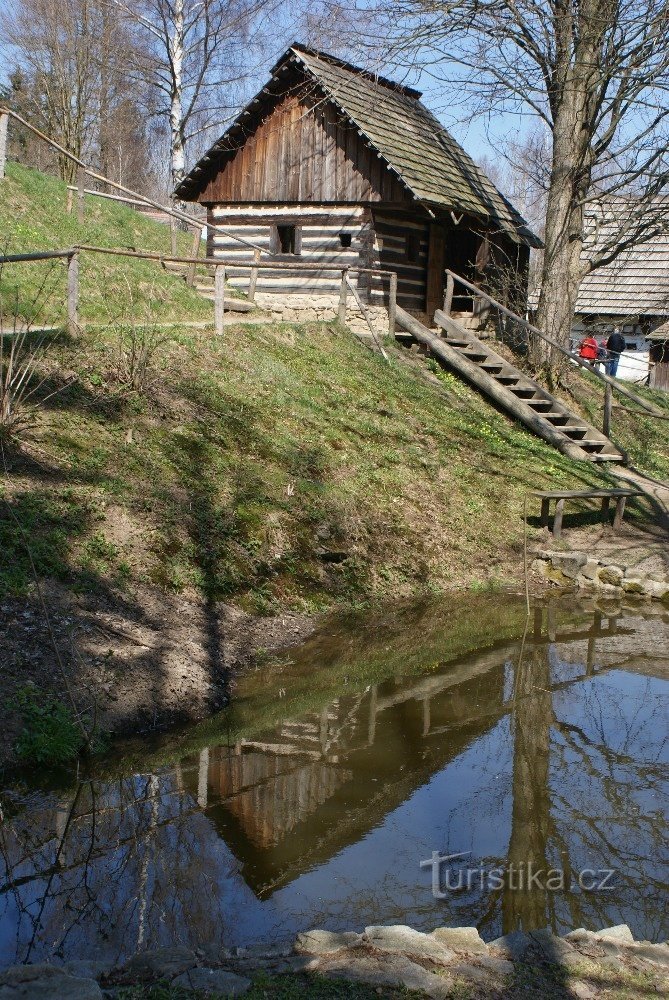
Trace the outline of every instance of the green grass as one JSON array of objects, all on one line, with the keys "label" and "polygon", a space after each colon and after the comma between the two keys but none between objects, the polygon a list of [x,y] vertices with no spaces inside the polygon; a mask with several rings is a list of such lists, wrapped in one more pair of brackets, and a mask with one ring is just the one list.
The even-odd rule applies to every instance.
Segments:
[{"label": "green grass", "polygon": [[[454,405],[395,360],[387,364],[335,325],[310,327],[228,327],[223,337],[178,332],[160,346],[146,390],[131,393],[118,384],[115,331],[92,332],[75,345],[58,338],[51,344],[43,365],[49,376],[44,392],[60,388],[36,413],[37,424],[14,461],[3,489],[28,536],[40,572],[88,589],[95,580],[142,580],[170,590],[197,589],[213,600],[233,600],[258,613],[287,607],[310,612],[336,603],[402,596],[499,580],[504,554],[520,567],[523,499],[529,489],[548,485],[575,486],[602,479],[594,465],[573,463],[487,406],[478,396],[445,374]],[[27,556],[6,509],[0,514],[0,545],[8,547],[13,559],[0,567],[0,586],[5,593],[25,593],[31,583]]]},{"label": "green grass", "polygon": [[[65,184],[46,174],[11,162],[0,186],[0,254],[20,253],[34,250],[63,249],[79,244],[170,252],[170,230],[127,206],[86,195],[84,224],[78,225],[76,210],[70,215],[66,210],[67,189]],[[137,320],[212,320],[213,306],[188,287],[182,279],[162,269],[158,262],[83,253],[80,258],[81,320],[106,322],[111,318],[127,320],[132,312]],[[64,324],[67,269],[62,261],[9,264],[0,267],[0,315],[6,320],[16,312],[21,319],[34,323]],[[179,254],[190,255],[192,247],[192,235],[179,233]]]},{"label": "green grass", "polygon": [[[614,403],[611,425],[611,438],[628,452],[632,464],[647,473],[656,476],[665,481],[669,480],[669,420],[656,418],[640,409],[636,404],[620,394],[613,392]],[[603,385],[591,376],[581,376],[578,381],[577,392],[588,418],[601,429],[603,414]],[[629,387],[638,396],[652,403],[664,411],[665,416],[669,416],[669,394],[660,390],[653,390],[634,385]]]}]

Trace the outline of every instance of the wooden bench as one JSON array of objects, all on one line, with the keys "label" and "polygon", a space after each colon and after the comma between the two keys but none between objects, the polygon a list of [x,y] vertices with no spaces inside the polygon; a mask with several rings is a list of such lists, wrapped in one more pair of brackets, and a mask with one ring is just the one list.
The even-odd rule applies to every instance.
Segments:
[{"label": "wooden bench", "polygon": [[642,491],[630,489],[595,489],[582,491],[532,491],[532,495],[541,498],[541,525],[548,528],[550,517],[550,506],[551,500],[556,500],[552,532],[554,538],[559,539],[561,535],[564,506],[566,500],[579,499],[601,499],[602,518],[607,518],[611,499],[616,499],[616,508],[613,523],[613,532],[619,531],[623,519],[627,497],[642,495]]}]

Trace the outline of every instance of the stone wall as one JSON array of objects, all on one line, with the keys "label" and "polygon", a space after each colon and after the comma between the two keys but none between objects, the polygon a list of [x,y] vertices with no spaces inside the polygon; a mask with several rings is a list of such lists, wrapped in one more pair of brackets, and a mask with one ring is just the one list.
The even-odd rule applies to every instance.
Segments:
[{"label": "stone wall", "polygon": [[[279,295],[257,292],[255,298],[256,306],[270,313],[273,320],[293,323],[329,322],[337,319],[339,295],[306,294]],[[347,301],[346,324],[355,333],[369,334],[369,327],[363,314],[350,292]],[[380,336],[385,336],[388,331],[388,312],[384,306],[367,306],[366,310],[375,332]]]},{"label": "stone wall", "polygon": [[664,601],[669,604],[669,574],[661,572],[642,573],[634,566],[625,566],[622,560],[615,562],[596,558],[583,551],[560,551],[544,550],[537,553],[531,569],[543,579],[565,587],[576,587],[581,590],[591,590],[613,596],[631,595]]}]

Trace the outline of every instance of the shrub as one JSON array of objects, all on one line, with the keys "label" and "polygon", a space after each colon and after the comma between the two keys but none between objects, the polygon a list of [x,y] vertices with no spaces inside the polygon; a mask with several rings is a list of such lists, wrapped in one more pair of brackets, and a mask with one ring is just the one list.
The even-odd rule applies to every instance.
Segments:
[{"label": "shrub", "polygon": [[16,752],[23,760],[41,764],[64,764],[76,758],[85,745],[85,738],[69,707],[54,696],[41,690],[33,685],[27,685],[17,691],[8,706],[20,714],[24,727],[16,746]]}]

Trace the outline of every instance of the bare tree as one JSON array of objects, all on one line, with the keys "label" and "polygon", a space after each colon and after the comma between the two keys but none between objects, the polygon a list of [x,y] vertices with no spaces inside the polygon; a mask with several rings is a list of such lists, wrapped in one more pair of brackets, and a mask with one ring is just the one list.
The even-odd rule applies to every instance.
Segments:
[{"label": "bare tree", "polygon": [[[104,174],[113,177],[121,173],[118,162],[133,166],[123,172],[123,181],[141,181],[140,154],[146,152],[146,117],[143,106],[149,95],[134,86],[130,96],[126,68],[134,41],[118,12],[101,0],[72,0],[66,4],[53,0],[21,0],[11,13],[6,10],[1,22],[4,36],[10,48],[7,54],[15,66],[10,78],[9,102],[24,117],[43,130],[77,157],[99,162]],[[26,162],[35,161],[34,142],[18,130]],[[71,181],[75,166],[63,156],[58,163],[60,176]],[[42,169],[52,164],[44,161],[43,147],[40,143],[41,152],[35,165]]]},{"label": "bare tree", "polygon": [[[656,197],[669,183],[668,139],[669,133],[669,0],[395,0],[376,0],[371,12],[369,5],[349,5],[350,22],[359,29],[351,44],[359,48],[363,36],[372,62],[386,61],[409,72],[418,69],[434,81],[447,86],[450,97],[464,102],[468,116],[477,113],[493,116],[513,112],[538,124],[549,137],[549,167],[546,186],[545,241],[538,315],[538,325],[560,342],[567,343],[580,282],[589,271],[614,258],[619,251],[669,227],[666,210]],[[584,253],[584,214],[589,201],[605,201],[613,196],[625,197],[629,210],[620,213],[621,228],[609,244]],[[376,20],[376,31],[368,30],[372,14]],[[340,17],[343,3],[332,4]]]},{"label": "bare tree", "polygon": [[186,149],[215,124],[219,126],[238,108],[245,82],[255,69],[254,60],[262,45],[267,16],[279,6],[278,0],[143,0],[133,5],[126,0],[108,0],[132,25],[139,43],[133,50],[135,57],[130,69],[134,79],[148,83],[155,95],[155,113],[168,124],[171,185],[175,188],[186,175]]}]

